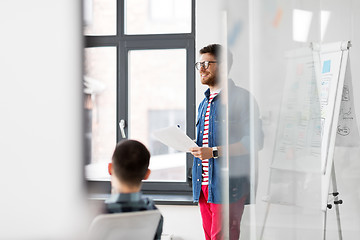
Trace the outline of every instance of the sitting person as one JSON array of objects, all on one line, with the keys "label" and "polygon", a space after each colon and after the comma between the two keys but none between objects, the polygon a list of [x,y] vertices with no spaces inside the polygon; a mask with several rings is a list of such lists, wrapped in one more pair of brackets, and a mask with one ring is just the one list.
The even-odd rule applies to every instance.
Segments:
[{"label": "sitting person", "polygon": [[[140,191],[143,179],[146,180],[150,174],[150,169],[148,169],[150,157],[150,154],[146,147],[140,142],[133,140],[123,140],[117,144],[112,157],[112,163],[109,164],[109,173],[111,174],[112,194],[105,202],[106,213],[112,213],[131,212],[138,211],[155,210],[157,209],[154,203],[151,199],[143,197]],[[161,238],[163,223],[163,216],[161,216],[154,239],[159,239]]]}]

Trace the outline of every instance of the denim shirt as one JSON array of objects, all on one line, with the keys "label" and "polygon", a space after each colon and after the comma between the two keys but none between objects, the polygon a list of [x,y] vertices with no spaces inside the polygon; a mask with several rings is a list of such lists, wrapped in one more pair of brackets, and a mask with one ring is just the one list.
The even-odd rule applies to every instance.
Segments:
[{"label": "denim shirt", "polygon": [[[248,91],[235,85],[232,80],[229,80],[228,91],[229,98],[228,103],[229,114],[228,119],[228,125],[229,129],[228,140],[229,144],[239,142],[250,152],[250,127],[254,125],[255,131],[255,151],[262,149],[263,139],[263,134],[257,105],[255,101],[255,111],[253,111],[254,118],[250,117],[250,102],[252,97]],[[245,154],[237,157],[231,157],[229,160],[229,198],[231,202],[238,200],[242,197],[250,192],[250,154]],[[221,112],[225,109],[221,103],[221,99],[222,91],[212,100],[210,111],[209,120],[208,147],[222,146],[222,130],[225,117]],[[222,157],[216,159],[212,158],[209,161],[208,202],[219,204],[222,202],[221,173],[220,174]],[[200,148],[202,145],[203,133],[204,129],[205,115],[210,95],[210,88],[204,93],[205,97],[198,107],[198,115],[196,123],[197,131],[197,136],[196,143]],[[194,202],[198,202],[200,197],[202,178],[202,163],[201,159],[194,157],[192,172],[193,198]],[[254,119],[255,125],[250,124],[250,119]]]}]

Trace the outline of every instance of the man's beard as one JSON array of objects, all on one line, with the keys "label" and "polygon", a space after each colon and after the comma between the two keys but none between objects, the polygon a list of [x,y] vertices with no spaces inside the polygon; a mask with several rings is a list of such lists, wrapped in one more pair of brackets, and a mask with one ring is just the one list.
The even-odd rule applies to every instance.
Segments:
[{"label": "man's beard", "polygon": [[217,84],[217,80],[216,76],[211,76],[210,78],[206,79],[202,79],[202,84],[210,86],[215,86]]}]

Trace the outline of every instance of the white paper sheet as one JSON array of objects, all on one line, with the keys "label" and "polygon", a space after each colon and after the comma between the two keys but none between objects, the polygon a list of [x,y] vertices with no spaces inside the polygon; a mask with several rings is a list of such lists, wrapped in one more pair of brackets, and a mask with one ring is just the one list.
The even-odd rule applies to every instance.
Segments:
[{"label": "white paper sheet", "polygon": [[164,144],[179,151],[184,152],[189,152],[189,149],[193,147],[197,147],[197,144],[191,139],[179,128],[175,126],[171,126],[166,128],[160,129],[153,132],[153,136],[158,140]]}]

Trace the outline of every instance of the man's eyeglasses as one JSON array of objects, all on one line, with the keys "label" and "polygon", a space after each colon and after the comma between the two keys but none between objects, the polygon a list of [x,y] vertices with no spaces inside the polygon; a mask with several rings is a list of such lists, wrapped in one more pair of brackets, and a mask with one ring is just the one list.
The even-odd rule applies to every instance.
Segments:
[{"label": "man's eyeglasses", "polygon": [[204,69],[208,69],[208,68],[211,62],[212,63],[217,63],[217,61],[205,61],[203,62],[199,62],[195,63],[195,66],[197,70],[200,70],[202,66]]}]

